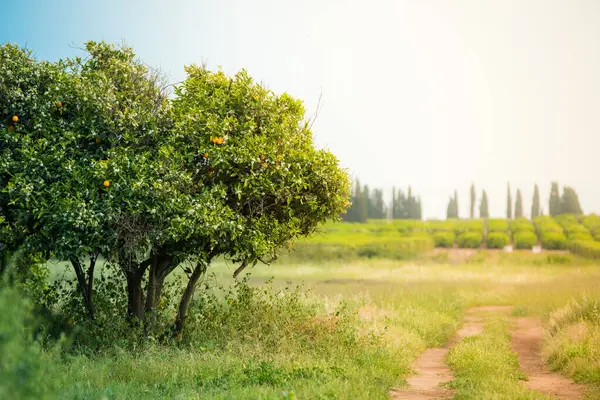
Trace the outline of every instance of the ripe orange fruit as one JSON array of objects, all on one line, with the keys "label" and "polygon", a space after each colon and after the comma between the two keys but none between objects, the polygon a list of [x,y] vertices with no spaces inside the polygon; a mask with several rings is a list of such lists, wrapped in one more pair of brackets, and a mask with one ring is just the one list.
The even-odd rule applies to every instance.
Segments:
[{"label": "ripe orange fruit", "polygon": [[105,188],[106,187],[108,188],[110,186],[110,182],[111,181],[105,180],[103,184]]},{"label": "ripe orange fruit", "polygon": [[62,102],[61,101],[57,101],[56,103],[57,107],[61,108],[62,106]]},{"label": "ripe orange fruit", "polygon": [[95,141],[97,144],[101,143],[101,139],[100,138],[96,138]]},{"label": "ripe orange fruit", "polygon": [[205,159],[208,159],[209,158],[209,154],[207,153],[205,153],[204,156]]},{"label": "ripe orange fruit", "polygon": [[15,123],[19,121],[19,119],[17,115],[15,115],[12,117],[12,121],[15,122]]}]

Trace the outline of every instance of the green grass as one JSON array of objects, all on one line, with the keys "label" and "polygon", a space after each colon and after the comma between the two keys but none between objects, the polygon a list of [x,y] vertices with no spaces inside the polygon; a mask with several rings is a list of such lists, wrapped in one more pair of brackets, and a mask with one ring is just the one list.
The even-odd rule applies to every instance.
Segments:
[{"label": "green grass", "polygon": [[[43,356],[52,367],[46,378],[52,377],[59,398],[74,399],[164,399],[287,399],[386,399],[390,388],[404,385],[413,362],[425,348],[445,344],[455,333],[467,308],[476,305],[513,305],[517,314],[540,317],[549,329],[544,351],[552,367],[589,385],[591,394],[599,383],[600,335],[597,323],[597,289],[600,284],[600,268],[589,261],[569,254],[466,250],[446,250],[411,261],[368,259],[323,263],[297,263],[283,262],[251,268],[249,286],[234,287],[231,293],[233,266],[221,261],[210,268],[212,286],[223,285],[224,290],[214,289],[197,292],[186,342],[180,346],[162,345],[151,341],[140,348],[117,345],[105,347],[93,353],[71,349],[60,358],[51,355]],[[540,399],[519,385],[520,376],[515,357],[508,346],[508,320],[500,316],[490,320],[482,336],[466,339],[450,352],[448,361],[456,373],[456,398]],[[70,272],[60,272],[65,265],[54,265],[54,278]],[[287,288],[291,282],[304,284],[299,292]],[[272,287],[267,282],[272,276],[274,280]]]},{"label": "green grass", "polygon": [[513,400],[540,399],[552,399],[527,389],[520,384],[520,380],[527,379],[520,370],[516,354],[512,352],[509,343],[510,337],[509,332],[510,324],[506,318],[496,317],[486,325],[482,334],[464,339],[452,349],[447,356],[448,363],[455,373],[455,380],[448,385],[456,390],[454,399],[458,400],[499,399]]}]

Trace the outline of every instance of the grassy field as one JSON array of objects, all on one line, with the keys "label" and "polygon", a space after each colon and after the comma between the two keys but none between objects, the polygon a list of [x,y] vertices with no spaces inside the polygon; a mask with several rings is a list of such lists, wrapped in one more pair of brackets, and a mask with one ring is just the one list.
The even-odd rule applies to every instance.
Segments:
[{"label": "grassy field", "polygon": [[[412,261],[384,260],[360,260],[324,263],[280,263],[251,269],[247,284],[236,284],[230,277],[234,267],[222,262],[215,265],[206,281],[213,289],[197,294],[191,318],[195,333],[180,347],[165,346],[151,341],[135,352],[125,343],[95,353],[71,351],[57,359],[55,353],[44,353],[43,379],[47,380],[48,393],[55,393],[58,398],[83,399],[137,399],[386,399],[391,388],[405,386],[415,359],[427,348],[446,344],[460,326],[465,310],[475,305],[512,305],[514,314],[540,317],[547,329],[543,352],[552,368],[587,385],[588,398],[600,398],[600,292],[600,267],[570,254],[463,250],[439,250]],[[510,320],[505,316],[499,315],[489,320],[481,336],[463,341],[450,350],[447,361],[457,377],[451,384],[457,399],[541,399],[546,397],[523,388],[519,381],[524,378],[509,345]]]}]

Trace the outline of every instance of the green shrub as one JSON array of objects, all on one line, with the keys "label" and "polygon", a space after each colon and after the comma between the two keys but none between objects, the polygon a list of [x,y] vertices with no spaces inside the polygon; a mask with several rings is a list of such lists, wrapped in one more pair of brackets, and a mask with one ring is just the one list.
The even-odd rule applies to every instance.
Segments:
[{"label": "green shrub", "polygon": [[460,235],[457,240],[458,247],[463,248],[480,248],[482,241],[482,234],[478,232],[467,232]]},{"label": "green shrub", "polygon": [[426,229],[427,227],[428,232],[432,233],[441,232],[454,232],[454,222],[451,220],[443,220],[445,221],[437,220],[430,220],[425,223]]},{"label": "green shrub", "polygon": [[575,232],[577,233],[572,233],[568,234],[567,239],[568,237],[569,242],[582,241],[593,241],[595,240],[593,236],[588,232]]},{"label": "green shrub", "polygon": [[403,236],[394,231],[392,234],[339,234],[335,233],[317,236],[307,240],[300,241],[290,253],[282,255],[282,260],[291,262],[300,261],[339,261],[363,258],[409,259],[417,256],[422,253],[433,249],[434,245],[432,238],[428,235],[420,234],[409,236]]},{"label": "green shrub", "polygon": [[17,291],[9,288],[0,288],[0,399],[43,399],[52,398],[53,389],[49,375],[50,367],[46,355],[42,354],[40,345],[33,337],[32,333],[35,327],[32,325],[33,313],[31,305],[23,300]]},{"label": "green shrub", "polygon": [[598,215],[594,214],[589,214],[591,215],[583,216],[581,217],[580,221],[587,229],[591,231],[595,231],[599,229],[600,227],[600,218]]},{"label": "green shrub", "polygon": [[535,232],[535,229],[531,221],[524,217],[523,217],[512,220],[510,223],[510,229],[513,234],[524,231]]},{"label": "green shrub", "polygon": [[537,244],[537,236],[533,232],[527,231],[521,231],[513,234],[513,240],[515,248],[520,249],[530,249]]},{"label": "green shrub", "polygon": [[453,223],[455,235],[460,235],[469,232],[475,232],[483,234],[484,226],[484,221],[479,219],[450,219],[449,222]]},{"label": "green shrub", "polygon": [[506,247],[510,243],[510,239],[507,233],[501,232],[492,232],[488,234],[486,240],[486,244],[487,248],[494,249],[500,249]]},{"label": "green shrub", "polygon": [[569,251],[580,256],[587,258],[596,260],[600,259],[600,243],[594,241],[586,240],[574,240],[569,243]]},{"label": "green shrub", "polygon": [[487,228],[488,232],[508,232],[509,228],[509,224],[507,220],[505,219],[488,219],[487,222]]},{"label": "green shrub", "polygon": [[454,233],[452,232],[438,232],[433,235],[433,239],[435,247],[449,248],[453,247],[456,237]]},{"label": "green shrub", "polygon": [[534,219],[534,224],[537,232],[539,237],[545,232],[558,232],[562,233],[563,231],[562,227],[550,216],[539,216]]},{"label": "green shrub", "polygon": [[562,232],[544,232],[541,237],[542,247],[548,250],[563,250],[567,248],[567,240]]}]

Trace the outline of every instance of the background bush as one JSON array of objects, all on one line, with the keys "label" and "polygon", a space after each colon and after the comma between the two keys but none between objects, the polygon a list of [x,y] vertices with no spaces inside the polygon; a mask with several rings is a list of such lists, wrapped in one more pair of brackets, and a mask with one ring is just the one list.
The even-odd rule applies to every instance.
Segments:
[{"label": "background bush", "polygon": [[488,219],[487,222],[487,231],[490,232],[508,232],[509,228],[509,224],[507,220],[505,219]]},{"label": "background bush", "polygon": [[513,237],[513,241],[515,248],[520,249],[530,249],[537,244],[537,237],[534,232],[526,231],[522,231],[514,234]]},{"label": "background bush", "polygon": [[451,219],[447,220],[453,224],[455,234],[458,235],[469,232],[474,232],[478,233],[483,234],[484,228],[484,221],[480,219]]},{"label": "background bush", "polygon": [[596,260],[600,260],[600,243],[595,241],[575,240],[569,243],[569,250],[573,253],[583,257]]},{"label": "background bush", "polygon": [[512,220],[510,223],[510,229],[513,234],[524,231],[535,232],[535,229],[531,221],[526,218],[523,217]]},{"label": "background bush", "polygon": [[477,248],[481,247],[482,239],[482,234],[477,232],[466,232],[459,236],[457,240],[458,247],[463,248]]},{"label": "background bush", "polygon": [[567,240],[565,236],[562,232],[554,232],[546,232],[542,234],[541,238],[542,248],[549,250],[563,250],[567,248]]},{"label": "background bush", "polygon": [[48,361],[46,356],[42,353],[40,344],[35,340],[33,335],[36,325],[30,303],[23,300],[18,292],[13,289],[0,287],[0,399],[45,399],[52,398],[53,390],[50,377],[51,365]]},{"label": "background bush", "polygon": [[456,239],[456,235],[452,232],[437,232],[433,235],[433,239],[435,247],[449,248],[453,247],[454,244]]},{"label": "background bush", "polygon": [[487,248],[494,249],[501,249],[510,244],[510,239],[507,233],[501,232],[492,232],[488,234],[486,240],[486,244]]}]

